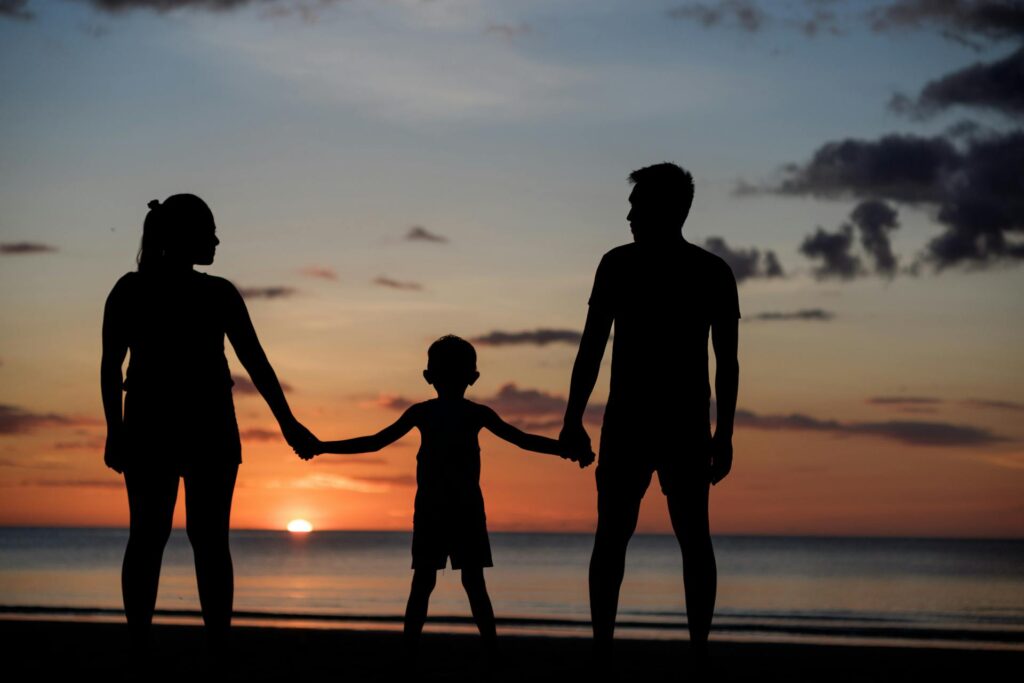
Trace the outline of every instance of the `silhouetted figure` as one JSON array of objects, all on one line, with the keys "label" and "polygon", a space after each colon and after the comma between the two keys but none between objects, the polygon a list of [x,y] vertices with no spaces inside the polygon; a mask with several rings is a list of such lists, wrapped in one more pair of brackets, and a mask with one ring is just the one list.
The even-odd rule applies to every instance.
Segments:
[{"label": "silhouetted figure", "polygon": [[588,450],[571,449],[553,439],[526,433],[503,421],[493,409],[464,398],[465,391],[478,379],[475,348],[466,340],[450,335],[435,341],[428,349],[428,365],[422,376],[435,388],[438,398],[410,406],[396,422],[372,436],[314,444],[311,453],[296,449],[304,458],[321,453],[353,454],[377,451],[405,436],[414,427],[420,430],[421,445],[417,455],[417,487],[413,523],[412,566],[414,573],[405,615],[404,632],[408,657],[412,661],[426,617],[429,598],[436,582],[436,570],[445,568],[450,556],[452,569],[460,569],[474,620],[482,636],[485,656],[493,654],[496,638],[494,615],[485,584],[483,568],[493,566],[480,487],[480,450],[477,436],[482,428],[525,450],[558,455],[588,466],[595,456]]},{"label": "silhouetted figure", "polygon": [[[222,652],[232,620],[233,572],[228,540],[231,499],[242,454],[232,398],[232,381],[223,349],[226,334],[252,380],[269,405],[290,445],[303,446],[314,438],[293,416],[278,380],[261,347],[241,295],[229,281],[192,270],[194,265],[211,265],[218,240],[211,210],[195,195],[181,194],[149,203],[136,272],[128,272],[113,286],[104,311],[101,387],[107,426],[105,464],[125,476],[130,512],[130,534],[122,569],[123,600],[134,654],[145,654],[155,605],[163,550],[170,533],[180,477],[184,478],[188,537],[193,548],[199,596],[211,654]],[[127,353],[131,352],[126,379],[122,383],[122,365]],[[126,393],[122,412],[122,386]]]},{"label": "silhouetted figure", "polygon": [[[580,449],[591,443],[583,425],[584,411],[596,381],[611,327],[615,324],[609,397],[603,423],[597,472],[598,524],[590,567],[590,598],[596,655],[604,658],[610,652],[627,545],[636,525],[641,502],[655,470],[667,499],[672,524],[683,554],[686,606],[692,651],[699,662],[705,658],[716,593],[716,568],[708,522],[708,486],[723,479],[731,469],[733,428],[738,382],[737,339],[739,311],[737,288],[731,269],[722,259],[686,241],[680,233],[693,201],[692,176],[676,165],[664,163],[633,171],[628,217],[635,241],[608,251],[598,265],[585,327],[574,367],[561,441]],[[716,359],[717,428],[712,438],[709,425],[708,336],[710,328]]]}]

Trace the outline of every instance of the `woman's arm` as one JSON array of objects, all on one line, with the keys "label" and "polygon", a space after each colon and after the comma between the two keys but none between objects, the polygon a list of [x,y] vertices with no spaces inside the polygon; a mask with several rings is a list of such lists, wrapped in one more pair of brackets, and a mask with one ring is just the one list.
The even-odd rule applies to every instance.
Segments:
[{"label": "woman's arm", "polygon": [[278,422],[289,445],[298,450],[307,451],[316,438],[293,415],[276,374],[270,364],[260,343],[243,299],[237,289],[228,280],[221,280],[225,286],[225,294],[227,301],[227,311],[226,332],[238,358],[248,373],[253,383],[267,403]]},{"label": "woman's arm", "polygon": [[334,441],[321,442],[313,449],[313,453],[352,454],[376,452],[393,443],[407,434],[416,424],[416,418],[415,405],[406,410],[397,421],[374,435]]},{"label": "woman's arm", "polygon": [[102,329],[102,348],[100,381],[102,399],[107,428],[104,462],[109,467],[119,473],[123,471],[125,463],[122,392],[123,388],[122,366],[128,351],[127,335],[124,326],[124,281],[119,281],[110,292],[105,305]]}]

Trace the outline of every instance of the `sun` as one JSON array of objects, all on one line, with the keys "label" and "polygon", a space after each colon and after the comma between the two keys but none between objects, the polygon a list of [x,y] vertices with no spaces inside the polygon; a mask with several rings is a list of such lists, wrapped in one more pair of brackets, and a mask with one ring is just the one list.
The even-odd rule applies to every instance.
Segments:
[{"label": "sun", "polygon": [[309,521],[302,519],[296,519],[291,521],[287,525],[287,531],[294,533],[310,533],[313,529],[312,525]]}]

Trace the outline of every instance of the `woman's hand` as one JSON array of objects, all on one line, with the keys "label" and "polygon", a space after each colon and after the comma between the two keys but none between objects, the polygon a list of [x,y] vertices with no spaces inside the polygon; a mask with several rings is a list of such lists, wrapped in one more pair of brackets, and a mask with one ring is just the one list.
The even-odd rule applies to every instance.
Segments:
[{"label": "woman's hand", "polygon": [[105,465],[119,474],[123,473],[127,461],[126,452],[123,435],[119,432],[112,432],[108,431],[105,447],[104,460]]},{"label": "woman's hand", "polygon": [[297,420],[293,418],[291,420],[281,423],[282,433],[288,444],[295,452],[306,459],[302,454],[311,454],[318,443],[318,439],[303,425]]}]

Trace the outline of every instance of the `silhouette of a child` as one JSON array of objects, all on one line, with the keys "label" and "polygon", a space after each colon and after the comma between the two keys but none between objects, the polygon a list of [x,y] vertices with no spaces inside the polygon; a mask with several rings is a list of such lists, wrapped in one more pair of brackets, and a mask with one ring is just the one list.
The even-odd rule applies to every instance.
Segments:
[{"label": "silhouette of a child", "polygon": [[374,452],[400,439],[414,427],[421,431],[421,445],[417,455],[417,490],[414,509],[412,554],[414,574],[405,616],[404,631],[408,653],[413,655],[425,621],[429,598],[436,582],[436,571],[445,567],[450,556],[453,569],[460,569],[475,623],[480,630],[486,652],[493,650],[496,636],[493,611],[484,581],[483,568],[493,566],[486,526],[483,498],[479,484],[480,468],[479,431],[483,428],[525,450],[556,455],[578,462],[583,468],[595,459],[592,451],[571,451],[556,440],[524,432],[502,420],[493,409],[466,399],[463,394],[478,378],[475,348],[465,340],[450,334],[434,342],[428,350],[428,366],[422,375],[437,391],[437,398],[410,406],[398,420],[375,435],[329,442],[316,441],[312,453],[299,452],[305,459],[323,453],[348,454]]}]

